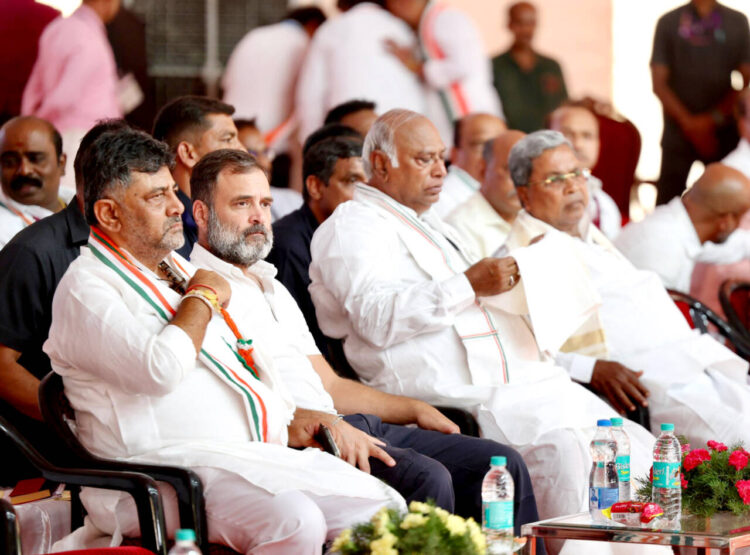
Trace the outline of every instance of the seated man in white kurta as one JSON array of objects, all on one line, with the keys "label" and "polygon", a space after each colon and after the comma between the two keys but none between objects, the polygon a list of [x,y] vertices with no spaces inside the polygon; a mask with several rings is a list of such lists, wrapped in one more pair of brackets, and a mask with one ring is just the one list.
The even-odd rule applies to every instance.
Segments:
[{"label": "seated man in white kurta", "polygon": [[[591,460],[588,450],[595,418],[614,412],[602,400],[571,381],[564,370],[553,365],[542,351],[523,316],[494,307],[488,298],[515,290],[523,253],[514,258],[485,259],[473,264],[455,232],[429,210],[439,196],[445,169],[442,159],[444,147],[436,128],[425,117],[403,110],[393,110],[378,118],[365,140],[363,158],[370,185],[358,184],[352,201],[342,204],[317,230],[312,240],[311,292],[320,326],[327,335],[343,339],[346,357],[366,384],[391,393],[420,398],[430,403],[458,405],[477,414],[484,435],[519,449],[529,469],[542,518],[584,510],[588,505],[586,491]],[[626,423],[633,445],[633,472],[647,472],[653,437],[638,425]],[[586,548],[578,545],[574,553],[586,553]],[[594,553],[607,553],[599,544]]]},{"label": "seated man in white kurta", "polygon": [[[619,385],[623,403],[642,402],[644,387],[650,392],[648,399],[652,428],[662,422],[673,422],[678,432],[688,437],[693,443],[703,445],[712,439],[730,443],[739,439],[750,442],[750,389],[747,384],[747,363],[712,338],[690,329],[682,315],[671,300],[656,274],[635,268],[584,216],[588,199],[583,170],[569,143],[559,132],[539,131],[528,136],[514,146],[510,155],[510,172],[525,210],[518,215],[506,245],[509,251],[529,244],[534,238],[544,234],[563,232],[572,264],[579,259],[602,300],[597,317],[604,340],[605,352],[598,360],[580,355],[576,356],[579,361],[589,358],[589,365],[594,368],[606,360],[618,363],[601,382],[605,392]],[[556,276],[550,274],[548,281],[551,285]]]},{"label": "seated man in white kurta", "polygon": [[[127,129],[103,134],[92,146],[83,165],[86,217],[93,230],[88,245],[63,277],[54,298],[51,329],[44,347],[56,372],[62,375],[66,393],[76,413],[79,440],[97,456],[189,466],[197,472],[204,485],[209,538],[243,553],[285,554],[292,553],[319,554],[323,542],[385,505],[404,507],[402,497],[380,481],[319,449],[292,450],[288,446],[309,447],[317,427],[299,416],[271,361],[262,355],[263,345],[249,346],[242,322],[234,322],[223,309],[232,294],[228,283],[216,273],[196,269],[172,251],[183,243],[180,201],[168,167],[173,161],[167,146],[140,132]],[[138,527],[131,501],[116,493],[90,490],[83,497],[94,527],[107,534],[136,535]],[[174,502],[167,505],[170,534],[175,523]]]}]

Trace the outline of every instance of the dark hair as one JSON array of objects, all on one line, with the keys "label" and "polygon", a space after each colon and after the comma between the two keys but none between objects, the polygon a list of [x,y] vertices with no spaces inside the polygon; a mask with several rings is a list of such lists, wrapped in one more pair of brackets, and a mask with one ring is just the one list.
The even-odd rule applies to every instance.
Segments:
[{"label": "dark hair", "polygon": [[256,117],[251,119],[235,119],[234,122],[237,129],[239,131],[245,128],[251,127],[258,130],[257,121]]},{"label": "dark hair", "polygon": [[95,203],[115,188],[126,189],[130,184],[133,172],[154,174],[164,167],[173,168],[174,157],[167,144],[156,140],[146,133],[127,127],[103,133],[90,145],[82,161],[82,174],[85,185],[84,199],[86,221],[91,225],[97,224],[94,208]]},{"label": "dark hair", "polygon": [[342,11],[345,11],[361,3],[370,2],[375,4],[381,7],[385,7],[385,0],[338,0],[337,4],[337,8]]},{"label": "dark hair", "polygon": [[49,124],[51,137],[56,152],[56,156],[58,160],[63,153],[63,143],[62,136],[54,125],[48,122],[47,123]]},{"label": "dark hair", "polygon": [[343,137],[358,138],[359,140],[363,140],[362,135],[352,128],[338,123],[326,125],[314,131],[307,137],[303,146],[303,155],[316,143],[331,137]]},{"label": "dark hair", "polygon": [[198,200],[210,205],[213,199],[214,190],[220,173],[226,170],[233,174],[245,174],[255,170],[262,171],[255,158],[250,154],[244,151],[233,149],[221,149],[207,154],[197,163],[193,169],[190,180],[191,192],[191,199]]},{"label": "dark hair", "polygon": [[312,6],[308,6],[295,9],[288,13],[285,19],[290,19],[296,21],[303,26],[311,22],[317,26],[321,25],[326,21],[326,17],[323,11],[319,8]]},{"label": "dark hair", "polygon": [[364,110],[375,110],[376,105],[374,102],[366,100],[357,99],[355,100],[351,100],[340,104],[331,109],[326,115],[324,123],[325,125],[333,123],[341,123],[343,118],[351,114]]},{"label": "dark hair", "polygon": [[101,120],[90,129],[83,137],[78,148],[73,164],[75,180],[77,188],[81,187],[84,183],[82,166],[84,157],[92,144],[104,133],[130,127],[129,123],[123,119],[107,119]]},{"label": "dark hair", "polygon": [[223,114],[231,116],[235,111],[234,107],[219,100],[203,96],[183,96],[174,99],[162,107],[155,119],[152,134],[155,139],[166,142],[171,149],[175,149],[180,141],[184,140],[186,133],[198,130],[205,131],[209,126],[205,116],[213,114]]},{"label": "dark hair", "polygon": [[[316,143],[305,153],[303,163],[303,179],[306,183],[308,176],[315,176],[327,186],[338,160],[362,156],[362,140],[348,137],[331,137]],[[303,186],[303,196],[306,202],[309,198],[307,187]]]}]

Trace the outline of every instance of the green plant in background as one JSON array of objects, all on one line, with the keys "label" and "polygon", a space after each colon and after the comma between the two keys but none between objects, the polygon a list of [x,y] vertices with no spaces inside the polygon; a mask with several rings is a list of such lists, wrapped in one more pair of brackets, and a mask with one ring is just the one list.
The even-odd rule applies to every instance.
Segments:
[{"label": "green plant in background", "polygon": [[459,516],[451,514],[431,503],[412,502],[409,506],[409,512],[402,514],[392,509],[383,508],[368,522],[356,525],[351,529],[344,530],[334,542],[330,552],[344,555],[388,555],[411,554],[440,555],[482,555],[486,553],[486,540],[479,525],[471,518],[465,520]]}]

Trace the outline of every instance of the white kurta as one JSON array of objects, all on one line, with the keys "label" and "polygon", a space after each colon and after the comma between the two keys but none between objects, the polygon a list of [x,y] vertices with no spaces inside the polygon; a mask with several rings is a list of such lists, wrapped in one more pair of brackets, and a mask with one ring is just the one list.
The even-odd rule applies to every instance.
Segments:
[{"label": "white kurta", "polygon": [[35,205],[27,205],[16,202],[6,196],[2,190],[0,190],[0,248],[10,241],[19,231],[37,221],[54,213],[43,207]]},{"label": "white kurta", "polygon": [[300,135],[301,141],[323,124],[326,113],[338,104],[355,99],[362,99],[375,102],[377,112],[381,114],[393,108],[404,108],[425,114],[425,101],[423,88],[416,76],[403,66],[398,59],[387,51],[384,44],[386,40],[391,39],[403,45],[415,45],[415,36],[406,24],[375,4],[366,2],[357,5],[339,16],[327,21],[319,28],[314,36],[301,70],[296,93],[296,110],[300,123]]},{"label": "white kurta", "polygon": [[613,240],[618,236],[621,229],[622,223],[622,217],[616,203],[609,194],[604,191],[601,180],[592,175],[588,180],[590,200],[588,207],[588,212],[591,219],[608,239]]},{"label": "white kurta", "polygon": [[[601,233],[590,226],[583,241],[570,237],[569,248],[583,259],[592,281],[602,299],[600,314],[609,349],[609,358],[644,373],[642,380],[652,393],[649,399],[652,428],[663,422],[674,422],[677,431],[691,439],[693,444],[703,446],[710,439],[731,443],[739,439],[750,443],[750,389],[747,384],[747,363],[712,338],[690,329],[685,319],[667,294],[658,277],[652,272],[637,269],[615,249]],[[529,237],[553,228],[522,211],[517,218],[508,241],[510,247],[526,244]]]},{"label": "white kurta", "polygon": [[[485,436],[511,445],[522,453],[533,479],[540,513],[545,518],[586,509],[589,462],[588,447],[596,418],[612,415],[612,409],[594,395],[571,381],[567,374],[541,354],[526,319],[495,307],[505,302],[497,297],[478,301],[463,271],[469,266],[466,257],[451,245],[461,246],[457,235],[429,211],[421,216],[370,186],[358,185],[352,202],[342,204],[316,231],[311,246],[310,289],[322,331],[333,337],[343,338],[346,357],[366,384],[388,392],[419,398],[431,403],[462,407],[476,414]],[[634,445],[634,473],[647,472],[653,437],[642,428],[630,422],[627,426]],[[466,327],[486,329],[489,325],[495,333],[465,334]],[[484,355],[485,365],[475,365],[478,354]],[[496,355],[494,364],[490,357],[493,347]]]},{"label": "white kurta", "polygon": [[427,59],[423,71],[428,90],[427,105],[427,115],[437,127],[446,146],[452,146],[453,136],[453,122],[471,113],[488,113],[504,118],[500,98],[493,84],[492,68],[478,28],[466,13],[441,2],[434,1],[430,3],[423,13],[418,32],[422,50]]},{"label": "white kurta", "polygon": [[639,269],[650,270],[659,275],[665,287],[688,293],[695,264],[699,262],[717,264],[733,263],[750,257],[750,231],[738,228],[724,244],[701,243],[687,212],[680,198],[675,198],[665,205],[659,206],[641,222],[632,222],[625,227],[615,241],[615,246]]},{"label": "white kurta", "polygon": [[494,255],[500,247],[504,244],[511,229],[512,224],[503,219],[494,209],[480,192],[476,192],[449,214],[444,220],[458,231],[464,243],[478,259]]},{"label": "white kurta", "polygon": [[[322,497],[339,497],[340,512],[347,511],[347,498],[356,498],[355,504],[368,499],[370,510],[384,504],[404,505],[399,495],[380,481],[317,449],[295,450],[286,447],[286,429],[294,407],[271,361],[263,355],[262,345],[255,344],[254,357],[260,368],[261,380],[248,379],[267,412],[267,442],[252,441],[252,416],[238,393],[231,388],[196,356],[192,341],[181,328],[163,323],[149,303],[111,269],[99,261],[86,247],[62,279],[53,301],[51,330],[43,349],[50,357],[54,371],[62,375],[66,394],[76,412],[77,434],[83,445],[97,455],[131,460],[189,466],[203,478],[208,503],[213,503],[211,481],[218,471],[241,484],[248,483],[255,487],[261,497],[247,499],[247,503],[262,503],[291,489]],[[111,511],[122,494],[93,490],[85,500],[94,519],[117,520]],[[215,334],[225,327],[217,314],[207,330],[204,348],[234,339]],[[179,296],[145,268],[140,270],[155,281],[160,292],[173,307],[179,303]],[[238,365],[229,349],[214,356],[224,365]],[[341,513],[326,515],[341,525]],[[188,263],[180,260],[181,266],[191,268]]]},{"label": "white kurta", "polygon": [[304,29],[297,21],[285,20],[275,24],[255,28],[245,35],[235,47],[227,63],[222,82],[224,93],[224,101],[234,106],[236,110],[234,118],[256,119],[257,126],[265,133],[269,133],[280,126],[292,116],[294,105],[294,91],[297,79],[309,42],[308,36]]},{"label": "white kurta", "polygon": [[456,165],[451,165],[444,179],[441,193],[438,201],[431,208],[438,216],[444,219],[454,210],[460,205],[466,201],[475,193],[479,190],[480,184],[477,180],[464,170]]}]

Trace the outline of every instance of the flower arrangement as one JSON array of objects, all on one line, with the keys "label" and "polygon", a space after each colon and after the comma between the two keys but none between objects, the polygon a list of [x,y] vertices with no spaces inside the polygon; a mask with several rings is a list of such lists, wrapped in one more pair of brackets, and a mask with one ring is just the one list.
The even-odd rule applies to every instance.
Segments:
[{"label": "flower arrangement", "polygon": [[424,503],[414,501],[409,504],[409,511],[404,515],[392,509],[383,508],[368,522],[356,525],[351,529],[344,530],[332,544],[330,552],[345,555],[392,555],[417,553],[431,555],[482,555],[486,553],[486,540],[479,525],[471,518],[465,520],[459,516],[451,514],[430,502]]},{"label": "flower arrangement", "polygon": [[[736,515],[747,514],[750,510],[750,456],[741,443],[728,447],[722,443],[714,441],[707,441],[707,449],[691,449],[685,438],[680,438],[682,449],[682,466],[681,477],[683,510],[699,516],[710,517],[718,511],[730,511]],[[652,474],[647,478],[638,478],[639,487],[636,492],[638,498],[645,501],[651,500],[652,490]]]}]

